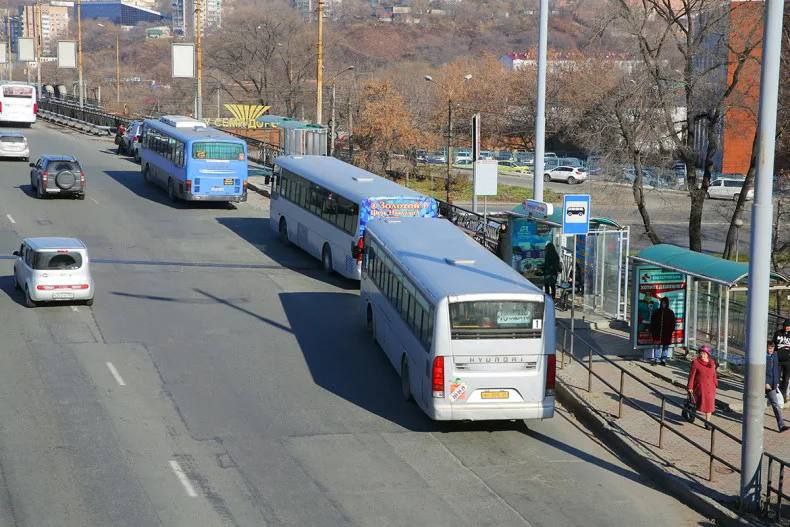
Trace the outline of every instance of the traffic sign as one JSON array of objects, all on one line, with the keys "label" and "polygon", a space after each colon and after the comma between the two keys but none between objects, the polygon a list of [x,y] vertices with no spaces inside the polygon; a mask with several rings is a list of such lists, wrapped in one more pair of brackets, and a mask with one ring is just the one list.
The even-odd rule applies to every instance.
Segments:
[{"label": "traffic sign", "polygon": [[590,212],[591,200],[590,195],[569,195],[565,194],[563,201],[562,233],[565,235],[585,235],[589,233]]}]

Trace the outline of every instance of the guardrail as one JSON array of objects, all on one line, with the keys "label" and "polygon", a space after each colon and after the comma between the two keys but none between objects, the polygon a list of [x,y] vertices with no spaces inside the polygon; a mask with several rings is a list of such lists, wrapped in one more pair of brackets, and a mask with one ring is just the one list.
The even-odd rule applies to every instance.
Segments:
[{"label": "guardrail", "polygon": [[[716,455],[716,442],[717,434],[738,444],[742,444],[741,439],[711,422],[700,418],[710,429],[709,446],[702,445],[666,421],[667,404],[682,410],[683,405],[638,377],[598,351],[595,346],[575,334],[568,328],[558,323],[556,328],[563,338],[557,338],[560,354],[559,369],[565,368],[565,357],[569,357],[568,365],[574,360],[587,371],[587,392],[592,393],[593,377],[613,391],[618,402],[617,419],[622,418],[624,403],[628,404],[642,413],[658,424],[658,448],[664,449],[664,430],[671,432],[708,457],[707,480],[713,482],[714,464],[719,463],[740,475],[740,467]],[[782,520],[782,501],[790,499],[790,495],[784,493],[784,470],[790,462],[767,452],[763,452],[764,461],[767,465],[765,472],[766,481],[762,498],[762,514],[777,521]],[[625,394],[626,378],[644,387],[661,401],[659,414],[653,412],[642,406],[639,401]],[[594,371],[593,355],[619,370],[619,387],[613,385],[602,376]],[[777,478],[779,482],[774,487],[773,470],[775,464],[778,468]],[[579,353],[575,343],[579,343],[586,348],[586,353]]]},{"label": "guardrail", "polygon": [[485,216],[470,210],[439,200],[439,210],[440,214],[469,234],[482,245],[496,254],[499,246],[499,236],[504,224],[504,222],[490,216]]}]

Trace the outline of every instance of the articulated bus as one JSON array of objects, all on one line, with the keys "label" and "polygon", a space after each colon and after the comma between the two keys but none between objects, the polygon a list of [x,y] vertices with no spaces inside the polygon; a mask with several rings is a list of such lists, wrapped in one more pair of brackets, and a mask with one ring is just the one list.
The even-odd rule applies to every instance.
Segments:
[{"label": "articulated bus", "polygon": [[335,272],[350,279],[360,280],[364,230],[369,219],[380,217],[438,217],[438,205],[435,200],[371,173],[332,157],[306,155],[302,156],[283,156],[276,159],[270,206],[270,225],[284,243],[293,243],[320,260],[325,271],[329,273]]},{"label": "articulated bus", "polygon": [[29,126],[36,122],[36,118],[38,107],[35,88],[31,85],[24,83],[10,82],[0,83],[0,122],[15,123]]},{"label": "articulated bus", "polygon": [[202,121],[180,116],[164,116],[158,119],[146,119],[142,126],[140,152],[142,176],[146,182],[158,185],[166,189],[171,200],[244,202],[247,197],[247,146],[245,141],[207,126]]},{"label": "articulated bus", "polygon": [[448,221],[414,218],[377,219],[369,222],[365,234],[363,266],[360,293],[361,318],[400,376],[403,397],[414,401],[432,420],[503,420],[552,418],[555,405],[555,324],[553,303],[543,292]]}]

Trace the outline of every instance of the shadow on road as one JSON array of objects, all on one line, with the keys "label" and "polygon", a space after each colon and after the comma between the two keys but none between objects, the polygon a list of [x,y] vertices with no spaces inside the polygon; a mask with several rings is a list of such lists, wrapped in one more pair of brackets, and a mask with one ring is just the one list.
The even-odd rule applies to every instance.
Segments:
[{"label": "shadow on road", "polygon": [[195,201],[185,202],[181,200],[174,203],[168,198],[167,191],[161,187],[153,183],[149,184],[144,181],[139,170],[108,170],[103,172],[138,196],[158,204],[178,209],[199,209],[232,210],[236,208],[232,203],[217,201]]}]

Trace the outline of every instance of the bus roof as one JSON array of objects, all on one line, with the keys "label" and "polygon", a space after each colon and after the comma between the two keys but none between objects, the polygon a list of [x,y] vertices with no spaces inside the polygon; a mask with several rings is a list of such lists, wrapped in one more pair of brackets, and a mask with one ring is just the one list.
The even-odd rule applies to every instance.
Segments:
[{"label": "bus roof", "polygon": [[543,297],[543,291],[520,275],[503,261],[490,252],[449,221],[436,218],[411,218],[383,219],[379,218],[368,222],[367,232],[371,234],[399,261],[401,266],[426,293],[433,296],[432,301],[436,302],[445,297],[473,294],[531,294]]},{"label": "bus roof", "polygon": [[242,139],[213,128],[204,126],[189,128],[172,126],[157,119],[144,119],[144,126],[155,128],[164,132],[175,139],[186,142],[193,140],[227,141],[237,143],[247,143]]},{"label": "bus roof", "polygon": [[294,155],[276,157],[275,164],[287,170],[305,178],[358,204],[365,199],[376,197],[426,197],[421,194],[377,175],[342,161],[333,157],[314,155],[295,156]]}]

